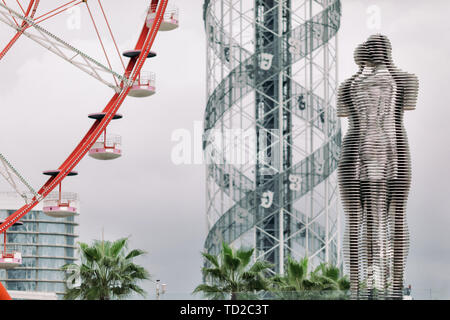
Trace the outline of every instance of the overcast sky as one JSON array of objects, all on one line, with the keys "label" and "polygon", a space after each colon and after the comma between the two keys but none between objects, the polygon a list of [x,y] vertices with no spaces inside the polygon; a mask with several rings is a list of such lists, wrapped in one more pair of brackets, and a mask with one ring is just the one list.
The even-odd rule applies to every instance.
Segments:
[{"label": "overcast sky", "polygon": [[[159,55],[143,68],[155,72],[157,77],[157,95],[144,99],[128,98],[121,109],[125,119],[112,123],[109,131],[123,135],[124,157],[110,162],[98,161],[87,157],[78,165],[79,176],[64,181],[64,190],[78,192],[82,200],[82,211],[78,218],[80,242],[101,238],[102,227],[107,240],[131,235],[131,247],[147,250],[149,255],[137,261],[150,271],[154,278],[167,282],[170,293],[189,293],[201,280],[201,252],[206,234],[205,209],[205,168],[201,165],[173,165],[170,152],[176,143],[171,141],[173,131],[182,128],[192,131],[194,140],[194,122],[202,121],[205,107],[205,37],[202,18],[202,0],[170,1],[180,7],[181,26],[178,30],[159,34],[153,48]],[[339,68],[341,82],[357,71],[353,61],[353,49],[371,34],[381,32],[392,40],[394,61],[401,69],[419,75],[420,91],[417,110],[406,114],[405,123],[408,132],[413,162],[413,179],[408,208],[408,218],[411,235],[411,247],[407,267],[406,280],[421,297],[430,287],[442,296],[450,297],[450,275],[447,271],[450,264],[449,171],[450,155],[448,140],[450,129],[448,124],[450,92],[444,85],[448,83],[450,44],[445,40],[450,30],[448,19],[449,5],[448,0],[421,1],[417,0],[343,0],[342,26],[339,35]],[[45,181],[40,171],[58,168],[92,123],[87,114],[102,110],[112,95],[111,90],[28,39],[23,37],[0,63],[0,104],[3,111],[0,120],[0,149],[37,188]],[[104,5],[110,19],[121,50],[132,49],[141,27],[147,1],[139,0],[127,1],[126,11],[120,1],[103,0]],[[80,29],[71,30],[67,25],[70,15],[65,14],[42,25],[96,58],[102,56],[87,14],[83,9]],[[370,23],[368,8],[380,9],[380,25]],[[7,26],[0,24],[0,42],[4,43],[13,35]],[[153,293],[153,285],[149,283],[144,286]],[[106,46],[111,47],[111,42],[105,37]],[[48,0],[48,5],[59,1]],[[118,60],[113,63],[119,69]]]}]

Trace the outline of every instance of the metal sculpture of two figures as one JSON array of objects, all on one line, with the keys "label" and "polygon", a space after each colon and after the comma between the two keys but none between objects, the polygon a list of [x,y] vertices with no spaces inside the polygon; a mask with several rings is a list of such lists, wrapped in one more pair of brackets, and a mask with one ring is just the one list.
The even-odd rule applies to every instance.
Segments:
[{"label": "metal sculpture of two figures", "polygon": [[367,41],[356,48],[354,58],[359,70],[354,76],[342,83],[339,89],[337,107],[338,116],[348,117],[349,129],[343,141],[338,171],[339,187],[346,218],[346,224],[344,256],[350,277],[352,297],[356,299],[402,299],[404,270],[409,244],[409,238],[406,219],[406,206],[411,180],[411,162],[406,132],[403,123],[403,111],[415,109],[418,92],[418,80],[416,76],[397,69],[393,63],[391,55],[391,45],[388,37],[377,34],[369,37]]}]

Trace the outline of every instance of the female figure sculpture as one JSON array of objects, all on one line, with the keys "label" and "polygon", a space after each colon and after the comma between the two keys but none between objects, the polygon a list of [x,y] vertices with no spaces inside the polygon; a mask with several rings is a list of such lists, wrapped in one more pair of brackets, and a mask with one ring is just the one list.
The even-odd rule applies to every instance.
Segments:
[{"label": "female figure sculpture", "polygon": [[337,108],[339,117],[349,117],[349,129],[343,143],[338,169],[338,176],[341,196],[346,217],[345,258],[349,270],[352,294],[354,298],[401,298],[403,289],[403,276],[409,241],[406,223],[406,204],[411,178],[410,158],[406,133],[403,124],[403,111],[415,109],[418,90],[418,81],[416,76],[398,70],[393,64],[391,54],[391,45],[387,37],[380,35],[373,35],[355,50],[354,58],[359,70],[354,76],[344,82],[339,88]]}]

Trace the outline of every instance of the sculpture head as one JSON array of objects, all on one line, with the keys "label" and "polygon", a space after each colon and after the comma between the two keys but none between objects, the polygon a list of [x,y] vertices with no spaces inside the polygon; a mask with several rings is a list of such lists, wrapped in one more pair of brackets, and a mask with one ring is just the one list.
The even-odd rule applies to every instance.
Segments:
[{"label": "sculpture head", "polygon": [[358,46],[354,52],[354,60],[357,65],[361,67],[365,66],[366,65],[370,62],[370,55],[364,43],[359,45]]},{"label": "sculpture head", "polygon": [[380,34],[376,34],[369,37],[367,41],[365,42],[365,46],[369,54],[371,62],[375,65],[384,64],[388,65],[392,64],[392,47],[390,41],[386,36]]}]

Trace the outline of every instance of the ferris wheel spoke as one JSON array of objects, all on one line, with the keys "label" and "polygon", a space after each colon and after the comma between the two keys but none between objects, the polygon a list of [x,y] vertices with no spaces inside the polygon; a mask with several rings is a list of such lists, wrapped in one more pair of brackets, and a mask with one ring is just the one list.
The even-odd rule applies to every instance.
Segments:
[{"label": "ferris wheel spoke", "polygon": [[[23,16],[0,2],[0,21],[11,27],[37,43],[91,76],[111,88],[117,92],[121,90],[120,87],[104,79],[97,71],[102,71],[103,74],[111,74],[121,81],[127,82],[127,79],[107,66],[66,42],[37,24],[34,20]],[[17,18],[27,23],[27,30],[17,25],[10,19]],[[36,30],[39,35],[32,33],[31,30]],[[29,28],[30,26],[34,28]]]},{"label": "ferris wheel spoke", "polygon": [[[18,22],[14,16],[11,16],[12,19],[17,27],[19,27],[19,23]],[[2,0],[3,5],[7,8],[6,1],[4,0]]]},{"label": "ferris wheel spoke", "polygon": [[[7,15],[4,16],[7,17],[8,23],[8,25],[10,25],[14,28],[19,28],[19,24],[15,18],[11,11],[9,11]],[[0,5],[5,9],[9,10],[7,6],[5,0],[1,0],[2,2]]]},{"label": "ferris wheel spoke", "polygon": [[[99,41],[103,52],[107,61],[109,67],[112,69],[111,65],[110,60],[106,51],[103,41],[101,37],[93,16],[90,8],[87,2],[85,2],[86,7],[88,11],[95,30]],[[113,76],[114,80],[117,86],[118,86],[118,84],[117,79]]]},{"label": "ferris wheel spoke", "polygon": [[124,70],[126,69],[126,67],[122,56],[118,47],[117,42],[112,31],[112,30],[111,26],[107,18],[105,11],[101,2],[101,0],[98,0],[98,3],[104,18],[109,31],[111,37],[113,41],[115,48],[120,60]]},{"label": "ferris wheel spoke", "polygon": [[[16,42],[21,36],[23,34],[23,28],[21,32],[19,30],[6,46],[0,53],[0,60],[3,58]],[[30,0],[27,10],[24,14],[26,17],[33,18],[37,10],[40,0]],[[27,25],[26,21],[22,21],[22,28],[26,27]]]},{"label": "ferris wheel spoke", "polygon": [[24,9],[19,1],[20,0],[16,0],[16,1],[24,15],[26,14]]},{"label": "ferris wheel spoke", "polygon": [[[50,11],[35,18],[37,24],[49,18],[57,15],[77,5],[82,3],[84,1],[74,0],[73,0]],[[74,2],[78,2],[76,3],[74,5]],[[45,17],[48,16],[50,17]]]},{"label": "ferris wheel spoke", "polygon": [[82,1],[81,1],[77,3],[73,4],[72,3],[77,1],[72,1],[58,8],[46,13],[35,19],[35,23],[38,24],[43,22],[64,12],[73,7],[82,3]]}]

